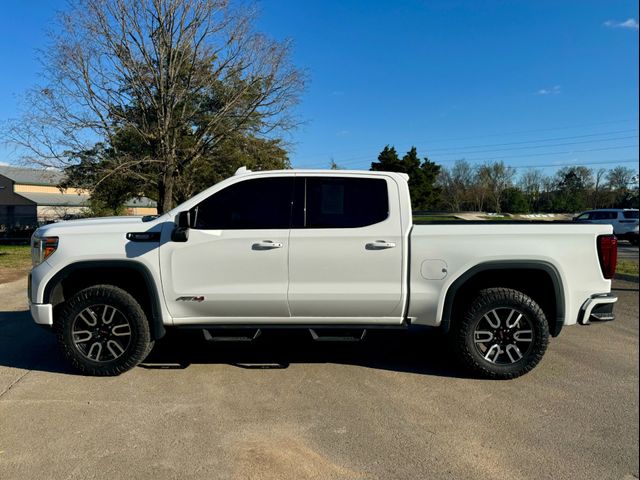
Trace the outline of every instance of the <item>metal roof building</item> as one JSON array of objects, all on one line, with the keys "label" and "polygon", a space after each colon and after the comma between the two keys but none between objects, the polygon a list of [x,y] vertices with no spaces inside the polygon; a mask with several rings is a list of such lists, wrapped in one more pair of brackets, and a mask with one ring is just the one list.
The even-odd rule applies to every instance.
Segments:
[{"label": "metal roof building", "polygon": [[[8,166],[0,166],[0,226],[21,227],[33,226],[40,223],[82,215],[87,208],[90,197],[89,191],[73,188],[61,190],[58,186],[64,178],[63,172],[56,170],[37,169]],[[156,202],[145,197],[132,199],[126,202],[127,214],[132,215],[141,215],[156,214]]]}]

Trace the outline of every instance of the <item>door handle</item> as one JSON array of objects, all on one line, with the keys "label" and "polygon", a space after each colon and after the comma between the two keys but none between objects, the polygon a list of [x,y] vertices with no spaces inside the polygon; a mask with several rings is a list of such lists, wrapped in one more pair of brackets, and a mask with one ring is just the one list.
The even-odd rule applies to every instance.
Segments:
[{"label": "door handle", "polygon": [[268,250],[272,249],[281,248],[283,247],[283,243],[279,242],[274,242],[270,240],[264,240],[253,244],[252,247],[253,250]]},{"label": "door handle", "polygon": [[369,250],[379,250],[383,249],[394,248],[397,244],[393,242],[389,242],[382,240],[377,240],[373,242],[371,242],[366,244],[366,249]]}]

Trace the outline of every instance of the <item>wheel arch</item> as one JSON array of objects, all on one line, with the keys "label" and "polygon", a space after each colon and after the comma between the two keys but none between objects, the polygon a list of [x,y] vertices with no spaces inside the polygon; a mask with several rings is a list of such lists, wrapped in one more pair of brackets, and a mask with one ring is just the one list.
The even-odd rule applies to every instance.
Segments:
[{"label": "wheel arch", "polygon": [[[454,281],[446,291],[441,323],[441,327],[444,332],[448,332],[457,310],[460,306],[465,293],[470,294],[482,288],[503,287],[517,289],[530,296],[541,306],[549,323],[549,331],[553,337],[558,336],[564,324],[566,305],[563,285],[560,273],[554,265],[543,260],[513,261],[504,260],[484,262],[469,269]],[[533,274],[538,284],[518,276],[524,273]]]},{"label": "wheel arch", "polygon": [[[140,262],[131,260],[98,260],[76,262],[66,266],[50,278],[45,285],[43,292],[43,303],[53,304],[55,316],[56,308],[78,291],[89,286],[106,283],[122,288],[134,297],[141,305],[148,317],[153,340],[163,337],[166,332],[163,321],[159,293],[152,275],[148,268]],[[81,277],[81,274],[90,272],[89,277]]]}]

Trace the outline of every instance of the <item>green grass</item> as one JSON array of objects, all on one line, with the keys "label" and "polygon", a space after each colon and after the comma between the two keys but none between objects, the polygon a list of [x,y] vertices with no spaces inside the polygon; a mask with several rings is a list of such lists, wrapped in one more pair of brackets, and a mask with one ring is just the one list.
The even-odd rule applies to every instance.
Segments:
[{"label": "green grass", "polygon": [[487,215],[485,216],[480,216],[479,218],[489,221],[506,221],[513,220],[513,219],[510,215],[508,216],[500,216],[502,217],[495,216],[491,216]]},{"label": "green grass", "polygon": [[30,246],[26,245],[0,245],[0,269],[11,268],[11,269],[18,268],[23,268],[28,269],[31,265],[31,261]]},{"label": "green grass", "polygon": [[616,273],[624,274],[628,275],[639,276],[639,264],[636,262],[625,260],[618,260],[617,264]]}]

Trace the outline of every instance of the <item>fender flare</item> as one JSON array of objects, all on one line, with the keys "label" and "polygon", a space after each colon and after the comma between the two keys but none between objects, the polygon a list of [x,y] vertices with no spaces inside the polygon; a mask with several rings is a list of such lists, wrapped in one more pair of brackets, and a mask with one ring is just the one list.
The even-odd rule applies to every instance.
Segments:
[{"label": "fender flare", "polygon": [[523,269],[543,271],[548,274],[552,281],[556,300],[556,313],[553,324],[550,320],[550,332],[553,337],[558,336],[564,324],[565,318],[565,301],[564,290],[560,274],[556,267],[552,264],[548,262],[540,260],[528,260],[524,261],[520,260],[501,260],[497,261],[490,261],[478,264],[472,267],[461,275],[451,284],[446,293],[441,323],[441,328],[445,333],[449,331],[451,324],[451,316],[453,308],[454,300],[458,291],[466,282],[477,274],[485,271],[494,270],[506,270]]},{"label": "fender flare", "polygon": [[143,264],[137,261],[131,260],[97,260],[95,261],[80,261],[67,265],[51,277],[47,282],[44,288],[43,295],[43,303],[50,303],[52,293],[55,287],[74,272],[80,270],[96,270],[114,268],[132,269],[141,274],[150,295],[149,303],[151,311],[151,317],[149,321],[151,329],[152,338],[155,340],[164,336],[166,332],[162,317],[160,301],[160,297],[152,275],[148,268]]}]

